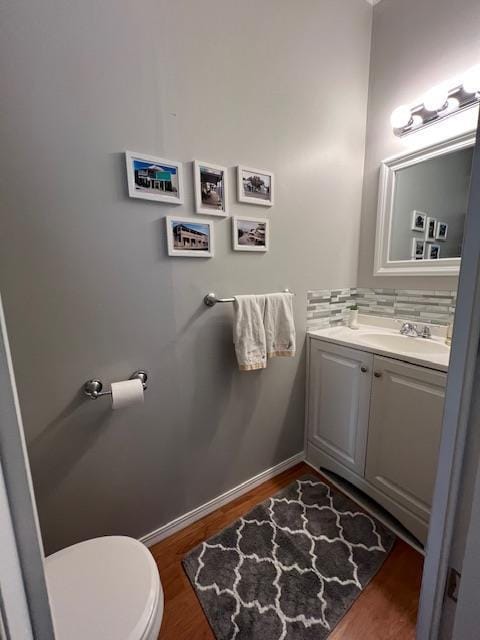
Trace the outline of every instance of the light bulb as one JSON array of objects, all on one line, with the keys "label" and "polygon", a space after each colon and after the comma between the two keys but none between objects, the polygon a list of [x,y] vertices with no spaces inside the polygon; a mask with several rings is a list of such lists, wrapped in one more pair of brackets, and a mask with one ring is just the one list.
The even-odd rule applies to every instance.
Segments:
[{"label": "light bulb", "polygon": [[427,111],[434,112],[443,110],[447,105],[448,95],[448,91],[440,87],[435,87],[426,94],[423,100],[424,106]]},{"label": "light bulb", "polygon": [[395,129],[402,129],[412,123],[412,117],[410,107],[403,105],[395,109],[392,113],[390,118],[391,126]]},{"label": "light bulb", "polygon": [[474,94],[480,92],[480,67],[475,67],[466,73],[463,82],[463,90],[468,94]]},{"label": "light bulb", "polygon": [[459,108],[460,102],[458,98],[453,97],[449,97],[447,101],[447,106],[446,111],[447,113],[451,113],[455,111]]}]

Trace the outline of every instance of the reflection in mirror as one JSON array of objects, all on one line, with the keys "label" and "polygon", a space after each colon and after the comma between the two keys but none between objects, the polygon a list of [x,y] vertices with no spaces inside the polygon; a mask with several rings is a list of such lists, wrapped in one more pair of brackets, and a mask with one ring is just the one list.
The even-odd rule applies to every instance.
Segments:
[{"label": "reflection in mirror", "polygon": [[398,170],[395,176],[395,190],[393,204],[389,260],[408,260],[457,258],[461,256],[464,224],[468,201],[469,184],[472,164],[473,148],[467,148],[426,160]]},{"label": "reflection in mirror", "polygon": [[460,266],[464,226],[468,202],[471,171],[476,132],[471,131],[452,138],[385,160],[381,165],[375,252],[375,275],[458,275]]}]

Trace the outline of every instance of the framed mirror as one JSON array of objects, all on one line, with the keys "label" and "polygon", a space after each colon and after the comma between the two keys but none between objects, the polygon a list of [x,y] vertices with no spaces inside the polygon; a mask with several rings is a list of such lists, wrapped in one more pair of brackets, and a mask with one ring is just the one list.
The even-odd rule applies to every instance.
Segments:
[{"label": "framed mirror", "polygon": [[464,225],[467,207],[475,136],[475,132],[470,132],[423,149],[386,160],[381,164],[377,221],[374,275],[458,275],[460,266]]}]

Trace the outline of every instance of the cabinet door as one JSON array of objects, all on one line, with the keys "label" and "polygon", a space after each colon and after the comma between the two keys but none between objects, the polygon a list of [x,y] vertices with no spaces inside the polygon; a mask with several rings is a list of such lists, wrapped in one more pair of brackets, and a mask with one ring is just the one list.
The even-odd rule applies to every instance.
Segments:
[{"label": "cabinet door", "polygon": [[366,470],[367,479],[386,494],[428,522],[436,473],[443,413],[446,374],[375,355]]},{"label": "cabinet door", "polygon": [[364,475],[373,356],[368,353],[331,344],[311,338],[310,343],[308,420],[308,437],[310,441],[340,462],[360,475]]}]

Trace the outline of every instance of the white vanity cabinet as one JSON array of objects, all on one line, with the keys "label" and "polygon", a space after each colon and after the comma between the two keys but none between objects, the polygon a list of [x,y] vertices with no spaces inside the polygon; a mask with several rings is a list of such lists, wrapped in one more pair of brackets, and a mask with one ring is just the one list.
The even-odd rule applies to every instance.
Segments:
[{"label": "white vanity cabinet", "polygon": [[353,349],[334,345],[317,340],[311,340],[310,346],[309,399],[309,439],[316,445],[348,468],[362,475],[364,474],[369,414],[370,392],[373,355]]},{"label": "white vanity cabinet", "polygon": [[423,519],[428,522],[433,494],[440,440],[446,378],[444,373],[375,355],[374,364],[374,381],[372,389],[369,428],[369,435],[365,477],[379,489]]},{"label": "white vanity cabinet", "polygon": [[446,373],[356,349],[342,346],[311,336],[309,340],[307,405],[307,460],[317,467],[332,471],[351,482],[389,511],[422,542],[426,541],[439,450],[446,380]]}]

